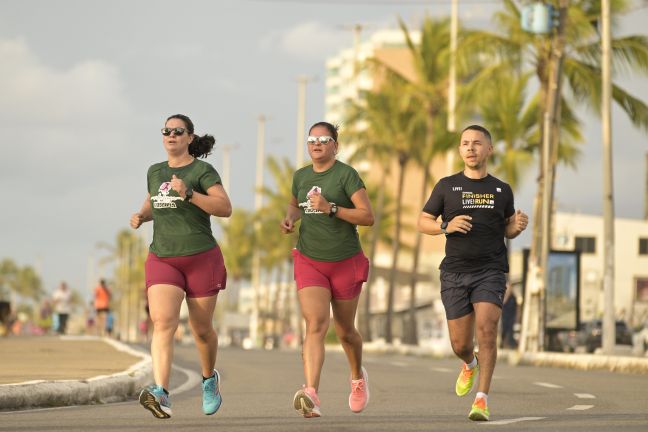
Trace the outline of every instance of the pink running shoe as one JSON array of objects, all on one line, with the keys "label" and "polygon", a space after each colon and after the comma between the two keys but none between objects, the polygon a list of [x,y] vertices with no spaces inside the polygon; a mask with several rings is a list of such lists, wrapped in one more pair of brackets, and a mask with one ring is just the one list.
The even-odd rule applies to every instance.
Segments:
[{"label": "pink running shoe", "polygon": [[366,370],[363,366],[361,369],[363,378],[356,380],[351,379],[351,392],[349,398],[349,406],[352,412],[357,413],[361,412],[368,404],[370,395],[369,390],[368,375]]},{"label": "pink running shoe", "polygon": [[301,389],[296,392],[293,401],[293,405],[296,411],[304,417],[308,418],[321,417],[320,402],[316,390],[312,387],[307,387],[304,385]]}]

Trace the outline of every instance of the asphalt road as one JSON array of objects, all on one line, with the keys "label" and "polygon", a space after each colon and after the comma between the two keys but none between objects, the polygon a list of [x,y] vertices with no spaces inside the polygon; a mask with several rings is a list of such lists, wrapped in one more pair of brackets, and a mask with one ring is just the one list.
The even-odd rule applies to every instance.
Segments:
[{"label": "asphalt road", "polygon": [[220,350],[217,366],[222,377],[223,406],[215,416],[204,416],[201,411],[201,401],[196,354],[193,346],[181,346],[176,348],[176,360],[171,385],[174,416],[168,420],[157,420],[136,402],[0,413],[0,431],[154,431],[175,430],[203,432],[207,430],[234,431],[432,431],[480,430],[571,431],[648,431],[648,376],[592,371],[498,365],[489,398],[491,422],[475,423],[467,419],[474,393],[461,399],[454,394],[454,383],[460,366],[459,361],[367,354],[364,361],[370,377],[371,402],[363,414],[352,414],[347,405],[349,371],[343,354],[334,351],[327,354],[320,391],[323,417],[316,419],[303,419],[292,410],[292,396],[303,382],[300,355],[296,352]]}]

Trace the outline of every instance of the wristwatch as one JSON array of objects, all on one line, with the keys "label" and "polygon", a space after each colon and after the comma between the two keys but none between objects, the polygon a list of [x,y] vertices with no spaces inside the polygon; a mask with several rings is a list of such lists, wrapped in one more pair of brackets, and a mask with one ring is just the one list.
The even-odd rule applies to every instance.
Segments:
[{"label": "wristwatch", "polygon": [[447,236],[449,234],[447,230],[447,227],[449,222],[447,221],[443,221],[440,226],[442,232]]},{"label": "wristwatch", "polygon": [[193,195],[193,189],[191,188],[187,188],[186,193],[185,191],[185,196],[184,201],[188,202],[192,199]]},{"label": "wristwatch", "polygon": [[333,217],[337,214],[338,208],[336,204],[335,203],[331,203],[331,206],[330,211],[328,215],[332,218]]}]

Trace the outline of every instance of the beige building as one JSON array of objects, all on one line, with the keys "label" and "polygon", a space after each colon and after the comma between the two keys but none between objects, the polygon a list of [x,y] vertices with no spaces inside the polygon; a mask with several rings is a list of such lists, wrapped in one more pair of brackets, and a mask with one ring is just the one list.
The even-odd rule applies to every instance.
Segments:
[{"label": "beige building", "polygon": [[[632,327],[648,320],[648,220],[618,218],[615,222],[614,298],[615,318],[626,320]],[[601,216],[558,212],[554,218],[553,250],[581,250],[581,295],[580,300],[581,322],[602,317],[604,305],[602,280],[603,276],[603,252],[605,247],[603,236],[603,221]]]}]

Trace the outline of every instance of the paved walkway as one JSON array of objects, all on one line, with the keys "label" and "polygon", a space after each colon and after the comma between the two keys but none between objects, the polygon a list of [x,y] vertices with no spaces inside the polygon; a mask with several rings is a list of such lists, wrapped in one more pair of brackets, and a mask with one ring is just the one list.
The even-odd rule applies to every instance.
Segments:
[{"label": "paved walkway", "polygon": [[8,337],[0,338],[0,410],[18,410],[36,407],[50,407],[113,402],[132,399],[137,395],[142,387],[149,384],[152,380],[150,356],[111,339],[92,337],[74,337],[34,336],[32,337]]},{"label": "paved walkway", "polygon": [[36,380],[52,381],[57,380],[84,380],[102,375],[109,375],[124,371],[142,359],[120,350],[105,341],[98,339],[61,338],[54,336],[31,336],[29,337],[8,337],[0,338],[0,384],[13,384]]}]

